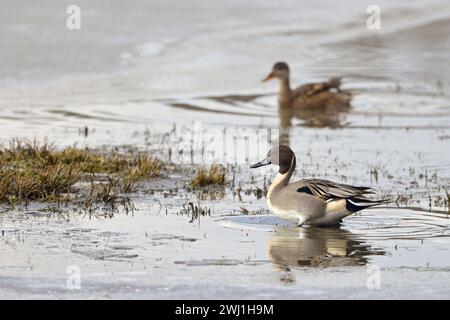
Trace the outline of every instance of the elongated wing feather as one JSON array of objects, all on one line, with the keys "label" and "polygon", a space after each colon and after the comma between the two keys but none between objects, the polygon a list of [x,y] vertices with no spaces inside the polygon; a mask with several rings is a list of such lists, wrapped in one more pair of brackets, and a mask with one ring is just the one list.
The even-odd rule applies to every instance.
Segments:
[{"label": "elongated wing feather", "polygon": [[366,187],[354,186],[346,184],[341,184],[326,180],[320,179],[306,179],[301,181],[301,185],[297,190],[297,192],[302,192],[310,194],[325,200],[340,198],[346,199],[353,197],[363,197],[364,195],[372,193],[371,188]]}]

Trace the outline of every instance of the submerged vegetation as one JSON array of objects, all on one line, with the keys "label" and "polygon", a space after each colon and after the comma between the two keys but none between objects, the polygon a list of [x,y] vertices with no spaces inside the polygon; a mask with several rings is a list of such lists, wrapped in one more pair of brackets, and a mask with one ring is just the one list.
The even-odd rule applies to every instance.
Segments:
[{"label": "submerged vegetation", "polygon": [[71,147],[58,150],[47,143],[30,142],[18,140],[13,140],[8,147],[0,150],[0,202],[12,204],[27,203],[31,201],[69,201],[83,197],[87,201],[92,203],[97,202],[112,203],[116,201],[120,193],[129,193],[137,190],[137,182],[159,176],[164,164],[156,158],[138,153],[129,155],[120,154],[116,152],[103,152]]},{"label": "submerged vegetation", "polygon": [[181,212],[182,214],[186,214],[190,216],[191,218],[189,222],[191,223],[195,221],[196,220],[200,220],[201,215],[202,216],[210,216],[211,214],[211,210],[210,208],[202,207],[199,202],[197,206],[192,202],[188,202],[187,204],[183,205],[183,209]]},{"label": "submerged vegetation", "polygon": [[195,175],[191,181],[191,186],[195,188],[197,187],[201,187],[217,185],[225,185],[225,179],[226,169],[222,166],[214,164],[208,169],[204,168],[200,168],[197,170]]}]

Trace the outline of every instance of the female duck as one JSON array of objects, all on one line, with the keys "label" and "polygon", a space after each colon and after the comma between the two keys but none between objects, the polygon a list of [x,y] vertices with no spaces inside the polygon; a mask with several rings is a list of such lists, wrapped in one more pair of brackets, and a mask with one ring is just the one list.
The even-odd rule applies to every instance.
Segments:
[{"label": "female duck", "polygon": [[287,64],[283,62],[279,62],[274,65],[270,74],[263,80],[264,82],[275,78],[279,79],[280,85],[278,100],[281,107],[289,107],[303,109],[334,108],[343,107],[348,107],[352,98],[350,92],[340,90],[341,78],[331,78],[328,82],[312,83],[303,85],[294,90],[290,89],[289,72],[289,68]]},{"label": "female duck", "polygon": [[373,193],[369,187],[360,187],[335,183],[327,180],[317,179],[305,179],[289,184],[289,181],[294,171],[296,164],[296,157],[292,150],[286,146],[276,147],[269,151],[266,158],[260,162],[251,166],[251,168],[256,168],[267,165],[272,164],[279,166],[279,172],[269,188],[267,195],[267,202],[269,207],[274,214],[289,221],[296,223],[300,226],[305,224],[310,225],[335,225],[340,223],[341,219],[351,214],[372,206],[382,204],[388,202],[385,200],[373,200],[366,198],[367,194]]}]

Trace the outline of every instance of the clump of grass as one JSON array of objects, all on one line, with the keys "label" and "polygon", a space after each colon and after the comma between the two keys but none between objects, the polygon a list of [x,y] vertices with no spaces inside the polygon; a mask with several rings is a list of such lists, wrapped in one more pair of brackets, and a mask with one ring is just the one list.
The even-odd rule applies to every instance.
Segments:
[{"label": "clump of grass", "polygon": [[[105,203],[110,203],[116,201],[119,193],[128,193],[137,191],[137,182],[154,177],[159,176],[164,164],[156,158],[144,155],[124,155],[113,152],[108,153],[79,148],[65,148],[61,150],[57,150],[47,143],[41,143],[16,140],[11,141],[9,148],[0,149],[0,202],[13,204],[35,200],[44,201],[59,201],[61,197],[77,192],[79,196],[89,197],[89,201],[101,201]],[[74,187],[77,183],[87,179],[91,186],[91,190],[85,194]],[[99,180],[106,179],[106,183]]]},{"label": "clump of grass", "polygon": [[133,176],[136,181],[147,177],[154,177],[159,175],[162,167],[162,162],[154,157],[148,157],[140,155],[132,156],[118,154],[114,152],[110,153],[103,153],[85,148],[76,148],[70,147],[58,150],[45,142],[41,144],[35,141],[31,143],[26,141],[16,140],[11,141],[9,149],[0,150],[0,164],[5,164],[24,167],[30,166],[42,168],[57,165],[70,165],[77,166],[80,172],[87,173],[97,173],[114,174],[125,173]]},{"label": "clump of grass", "polygon": [[123,171],[123,177],[129,181],[136,182],[147,178],[151,178],[159,176],[163,167],[163,163],[159,160],[157,158],[141,156],[139,156],[133,159],[129,159]]},{"label": "clump of grass", "polygon": [[213,164],[209,169],[203,168],[199,168],[196,172],[195,176],[192,179],[190,185],[195,188],[196,187],[202,187],[214,185],[225,185],[225,179],[226,169],[222,166]]},{"label": "clump of grass", "polygon": [[66,194],[70,192],[75,184],[80,179],[80,173],[78,169],[71,165],[64,165],[58,164],[44,169],[33,166],[24,167],[22,168],[1,166],[0,171],[0,202],[6,202],[12,204],[25,200],[27,202],[33,200],[53,201],[59,194]]}]

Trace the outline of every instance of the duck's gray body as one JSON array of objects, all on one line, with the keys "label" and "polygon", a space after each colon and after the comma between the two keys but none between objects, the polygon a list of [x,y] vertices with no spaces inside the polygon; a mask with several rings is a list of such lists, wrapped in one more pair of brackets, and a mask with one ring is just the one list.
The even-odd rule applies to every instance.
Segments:
[{"label": "duck's gray body", "polygon": [[[345,217],[364,208],[379,203],[374,203],[367,199],[361,199],[365,191],[356,188],[351,190],[347,185],[336,184],[330,181],[322,180],[301,180],[284,186],[279,182],[286,179],[282,174],[278,174],[273,183],[269,189],[267,197],[267,203],[272,212],[276,215],[284,219],[301,225],[305,224],[314,225],[336,225]],[[312,194],[311,187],[320,186],[329,186],[328,189],[336,187],[349,190],[342,197],[333,196],[331,190],[322,197]],[[335,191],[342,191],[340,188]]]},{"label": "duck's gray body", "polygon": [[[280,145],[279,152],[276,157],[277,159],[273,161],[273,152],[269,152],[267,160],[261,165],[273,163],[280,165],[280,170],[276,177],[269,188],[267,195],[267,202],[268,206],[274,214],[286,220],[302,225],[306,224],[311,225],[336,225],[345,217],[351,214],[371,206],[377,205],[386,202],[383,200],[373,200],[366,198],[366,195],[372,193],[371,189],[366,187],[358,187],[345,184],[335,183],[327,180],[317,179],[307,179],[288,184],[295,169],[296,161],[295,156],[290,148]],[[252,167],[261,166],[258,164]]]}]

